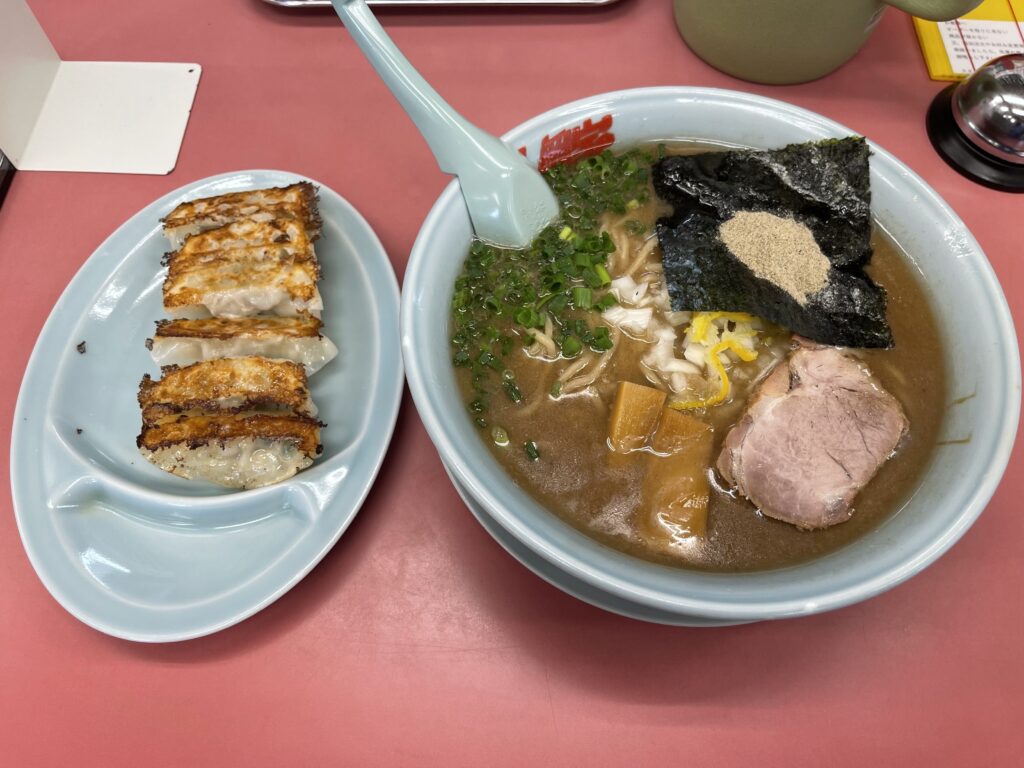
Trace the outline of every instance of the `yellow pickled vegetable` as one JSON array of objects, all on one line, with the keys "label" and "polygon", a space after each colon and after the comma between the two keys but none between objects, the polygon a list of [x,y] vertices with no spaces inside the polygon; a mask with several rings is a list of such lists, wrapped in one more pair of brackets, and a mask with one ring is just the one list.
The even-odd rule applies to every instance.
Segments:
[{"label": "yellow pickled vegetable", "polygon": [[727,399],[731,390],[731,385],[726,370],[719,357],[719,353],[729,350],[735,353],[741,360],[748,362],[756,359],[758,353],[745,347],[732,338],[719,342],[710,349],[708,357],[708,365],[716,371],[720,381],[719,390],[707,398],[669,403],[669,407],[678,410],[686,410],[707,407],[719,404]]},{"label": "yellow pickled vegetable", "polygon": [[703,344],[714,320],[722,318],[738,323],[752,323],[756,318],[750,314],[738,312],[696,312],[692,319],[689,330],[690,341]]}]

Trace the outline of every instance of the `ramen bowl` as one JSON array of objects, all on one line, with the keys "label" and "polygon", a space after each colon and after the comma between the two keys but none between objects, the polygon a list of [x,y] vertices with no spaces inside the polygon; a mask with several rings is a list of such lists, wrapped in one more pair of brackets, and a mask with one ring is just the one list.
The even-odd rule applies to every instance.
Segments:
[{"label": "ramen bowl", "polygon": [[[914,492],[898,511],[856,540],[834,552],[799,565],[759,572],[713,573],[655,564],[614,550],[583,534],[543,507],[514,482],[486,448],[461,397],[451,360],[450,307],[454,282],[464,262],[473,232],[456,183],[449,185],[432,208],[416,240],[405,277],[401,321],[403,350],[411,392],[430,436],[458,488],[486,529],[524,564],[565,591],[619,613],[661,622],[695,626],[800,616],[839,608],[881,593],[926,568],[955,543],[975,521],[996,489],[1009,458],[1021,406],[1019,353],[1007,304],[987,259],[960,219],[918,176],[882,149],[872,144],[871,173],[873,215],[877,225],[909,255],[933,307],[957,307],[957,312],[936,312],[944,354],[949,401],[937,446]],[[850,135],[854,132],[817,114],[775,100],[730,91],[683,87],[640,89],[600,95],[551,110],[510,131],[503,139],[536,162],[608,145],[622,149],[649,141],[697,141],[762,148]],[[954,319],[971,316],[969,327]]]}]

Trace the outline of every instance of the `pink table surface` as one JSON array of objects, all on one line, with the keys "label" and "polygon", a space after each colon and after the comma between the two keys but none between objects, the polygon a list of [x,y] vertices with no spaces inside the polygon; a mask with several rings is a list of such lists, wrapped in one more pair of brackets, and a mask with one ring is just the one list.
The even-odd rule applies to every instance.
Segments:
[{"label": "pink table surface", "polygon": [[[49,596],[26,561],[7,494],[0,515],[0,754],[1,765],[585,765],[679,763],[686,765],[1020,765],[1024,744],[1020,722],[1024,675],[1023,458],[1019,442],[1002,486],[978,523],[942,560],[908,583],[864,604],[810,618],[719,629],[675,629],[627,620],[575,601],[519,566],[474,521],[448,482],[408,395],[384,469],[359,517],[337,546],[303,582],[262,613],[217,635],[181,644],[148,646],[112,639],[77,622]],[[169,177],[36,173],[19,174],[0,213],[0,300],[6,324],[0,343],[3,438],[8,444],[14,403],[26,361],[50,308],[82,262],[118,224],[156,197],[196,178],[244,167],[283,168],[316,177],[350,199],[377,230],[401,279],[418,226],[445,182],[419,137],[331,14],[282,12],[252,0],[178,0],[163,2],[33,0],[32,6],[64,58],[197,61],[205,68],[177,168]],[[496,134],[560,103],[608,90],[651,85],[709,85],[762,93],[820,112],[874,139],[925,177],[966,221],[993,263],[1017,318],[1024,318],[1024,198],[975,187],[941,163],[926,140],[922,116],[939,84],[928,80],[908,18],[891,11],[857,59],[832,76],[808,85],[764,88],[728,78],[703,64],[680,42],[667,0],[625,0],[601,11],[382,12],[383,22],[411,59],[455,106]]]}]

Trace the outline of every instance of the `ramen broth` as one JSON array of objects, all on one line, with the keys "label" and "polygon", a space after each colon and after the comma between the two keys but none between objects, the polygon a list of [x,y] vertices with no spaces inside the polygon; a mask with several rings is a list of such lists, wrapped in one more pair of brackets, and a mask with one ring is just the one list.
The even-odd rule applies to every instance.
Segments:
[{"label": "ramen broth", "polygon": [[[912,261],[876,228],[872,243],[875,252],[868,273],[888,293],[888,318],[896,343],[892,349],[852,351],[901,404],[911,425],[897,451],[856,498],[850,520],[821,530],[807,531],[760,514],[750,502],[727,489],[712,468],[706,536],[693,536],[666,546],[654,546],[637,532],[636,522],[647,465],[644,452],[614,453],[608,447],[608,420],[619,381],[652,386],[651,376],[641,361],[652,345],[627,333],[615,333],[616,345],[597,381],[577,392],[553,397],[559,377],[573,361],[531,357],[522,338],[505,361],[523,395],[520,403],[506,397],[491,397],[481,436],[496,459],[537,502],[579,530],[613,548],[641,558],[670,565],[713,571],[754,571],[794,565],[837,550],[897,512],[913,492],[936,443],[943,416],[945,396],[944,365],[936,321]],[[733,390],[727,402],[691,412],[713,427],[712,465],[730,428],[739,420],[758,377],[791,349],[790,333],[765,324],[758,361],[730,367]],[[653,195],[629,217],[644,224],[644,233],[615,233],[617,238],[628,238],[627,251],[639,252],[653,235],[653,222],[667,210]],[[456,377],[467,402],[473,398],[471,374],[467,368],[456,368]],[[507,320],[499,331],[521,338],[522,330]],[[609,256],[611,277],[618,276],[611,266],[629,261]],[[526,441],[535,443],[537,458],[522,448]],[[649,259],[661,262],[656,245]],[[507,439],[495,440],[494,427]]]}]

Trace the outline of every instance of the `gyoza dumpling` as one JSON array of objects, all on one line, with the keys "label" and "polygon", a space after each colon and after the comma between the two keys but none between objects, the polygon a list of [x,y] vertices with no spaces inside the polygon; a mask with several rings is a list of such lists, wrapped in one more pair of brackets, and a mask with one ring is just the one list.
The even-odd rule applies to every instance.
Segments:
[{"label": "gyoza dumpling", "polygon": [[175,317],[200,317],[206,315],[231,318],[244,317],[266,312],[288,316],[304,311],[316,314],[324,308],[316,283],[319,276],[319,266],[310,248],[300,251],[281,245],[263,245],[196,253],[177,252],[167,255],[168,273],[163,286],[163,301],[165,312]]},{"label": "gyoza dumpling", "polygon": [[285,187],[253,190],[199,199],[179,204],[163,221],[164,233],[175,249],[181,247],[189,236],[226,225],[244,219],[260,222],[283,218],[299,219],[304,225],[310,240],[316,240],[319,235],[321,225],[315,188],[310,182],[301,182]]},{"label": "gyoza dumpling", "polygon": [[289,360],[302,364],[310,375],[324,366],[338,354],[337,347],[325,336],[321,334],[322,322],[308,313],[301,313],[293,317],[261,316],[235,319],[215,318],[167,320],[158,321],[154,337],[146,342],[157,365],[188,365],[198,361],[224,357],[237,357],[253,355]]}]

